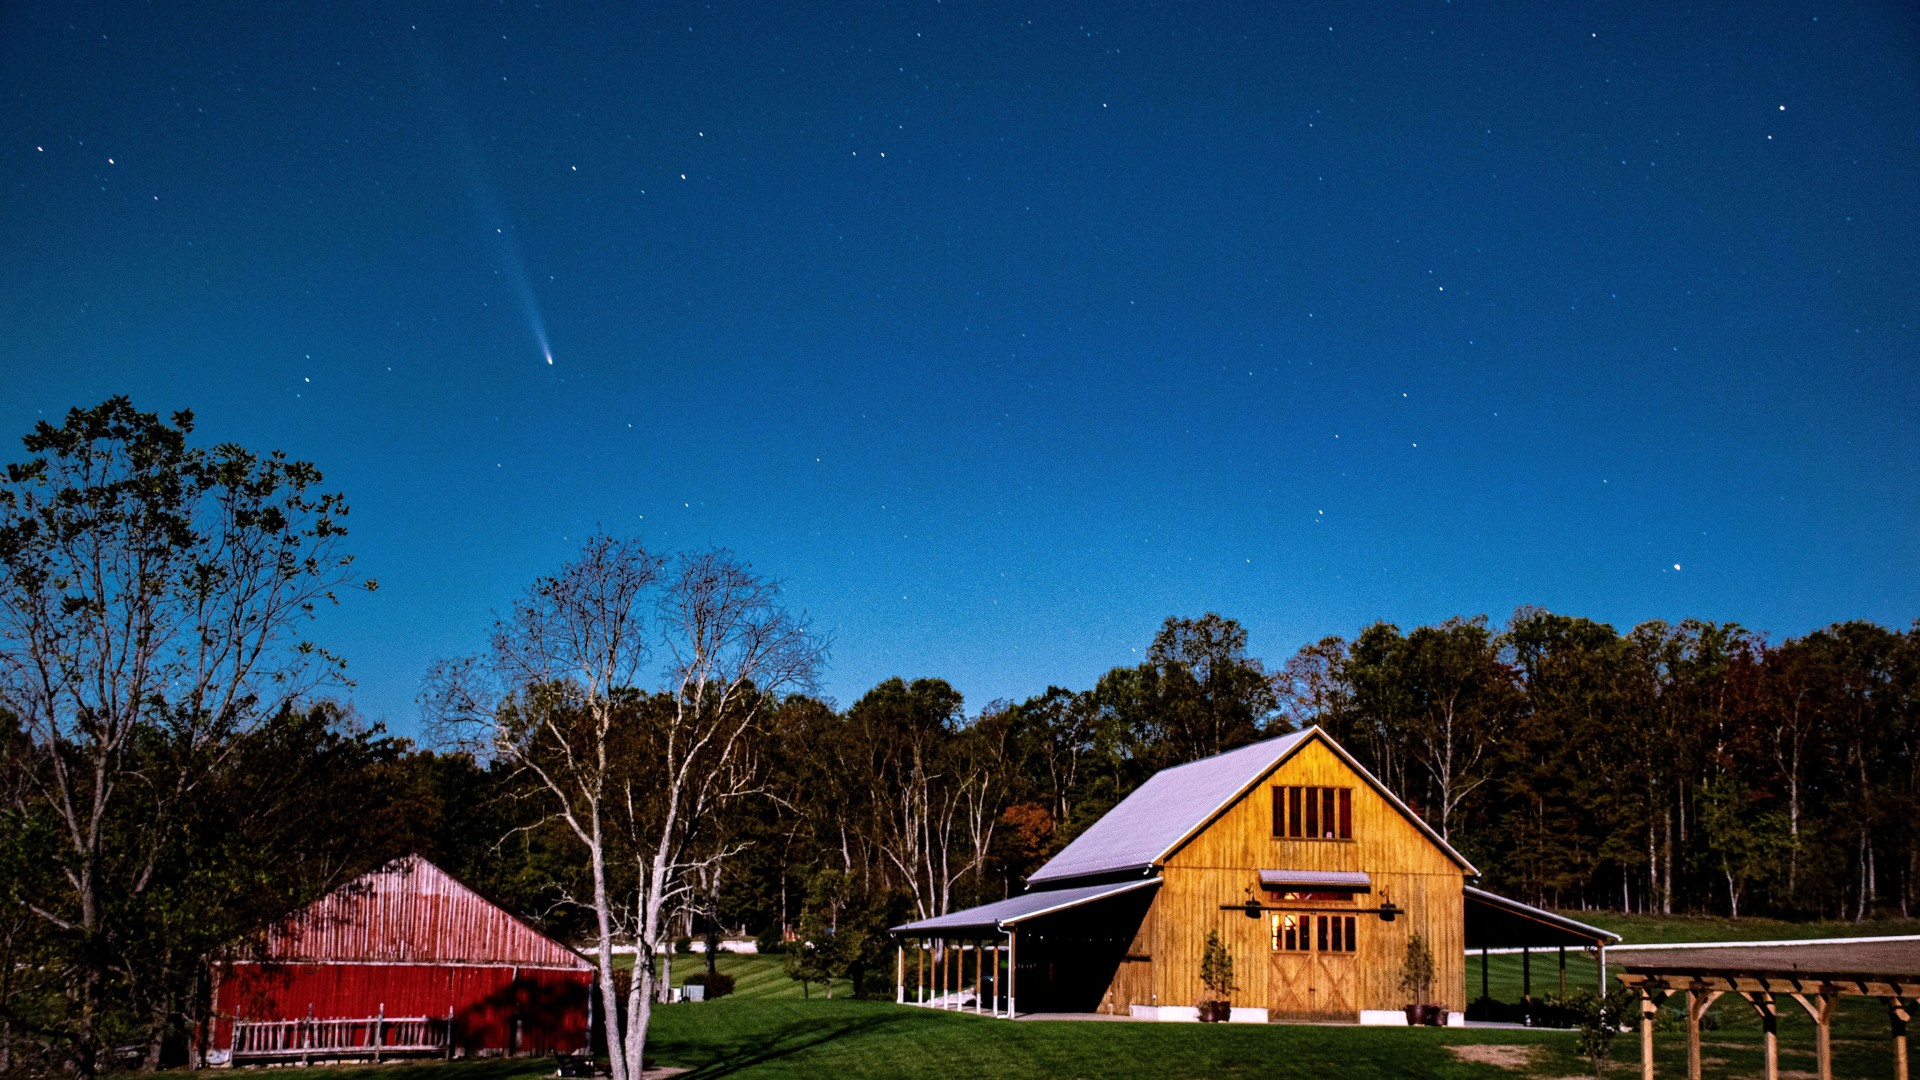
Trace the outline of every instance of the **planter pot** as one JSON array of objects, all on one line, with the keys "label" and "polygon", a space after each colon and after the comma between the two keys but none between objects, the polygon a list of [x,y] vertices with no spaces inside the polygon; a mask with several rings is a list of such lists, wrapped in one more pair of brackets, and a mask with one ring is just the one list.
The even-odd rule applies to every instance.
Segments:
[{"label": "planter pot", "polygon": [[1199,1019],[1203,1022],[1216,1023],[1225,1022],[1230,1018],[1231,1006],[1227,1001],[1204,1001],[1199,1004]]},{"label": "planter pot", "polygon": [[1424,1018],[1424,1007],[1414,1004],[1410,1004],[1405,1007],[1406,1024],[1410,1027],[1422,1025]]},{"label": "planter pot", "polygon": [[1423,1023],[1428,1026],[1445,1026],[1446,1012],[1444,1005],[1434,1004],[1423,1005]]}]

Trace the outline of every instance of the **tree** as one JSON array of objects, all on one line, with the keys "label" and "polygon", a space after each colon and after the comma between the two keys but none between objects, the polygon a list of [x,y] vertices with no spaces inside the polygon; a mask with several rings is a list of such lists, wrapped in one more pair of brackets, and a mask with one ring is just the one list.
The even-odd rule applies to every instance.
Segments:
[{"label": "tree", "polygon": [[1792,846],[1786,816],[1778,811],[1757,811],[1752,793],[1733,777],[1724,775],[1708,781],[1700,790],[1700,825],[1715,863],[1727,885],[1730,916],[1738,919],[1742,894],[1748,885],[1771,874],[1781,861],[1780,854]]},{"label": "tree", "polygon": [[1202,954],[1200,977],[1202,984],[1210,993],[1213,1001],[1225,1001],[1237,988],[1234,983],[1234,960],[1221,939],[1218,930],[1210,930]]},{"label": "tree", "polygon": [[[824,651],[805,624],[780,604],[778,588],[723,550],[661,559],[636,542],[596,534],[557,575],[540,578],[494,627],[489,654],[435,665],[422,699],[438,730],[510,762],[528,774],[585,854],[589,870],[596,961],[604,1001],[613,1080],[639,1080],[652,1010],[668,979],[655,954],[669,936],[668,917],[686,902],[698,869],[725,860],[737,851],[707,831],[723,804],[758,793],[757,753],[761,722],[784,688],[809,686]],[[614,945],[631,942],[639,959],[621,1010],[613,962]],[[641,685],[651,675],[662,688],[649,694]]]},{"label": "tree", "polygon": [[1415,933],[1407,942],[1398,986],[1401,992],[1410,996],[1414,1005],[1425,1005],[1431,993],[1436,974],[1436,966],[1433,954],[1423,935]]},{"label": "tree", "polygon": [[166,423],[117,396],[91,409],[73,409],[59,426],[42,421],[23,441],[30,460],[8,466],[0,501],[0,707],[13,714],[32,750],[13,795],[15,812],[50,822],[58,839],[47,853],[58,870],[59,889],[26,905],[59,940],[71,965],[60,1026],[76,1074],[89,1077],[101,1068],[103,1005],[110,981],[131,974],[114,954],[125,943],[108,909],[133,910],[148,900],[160,866],[177,848],[181,810],[206,777],[226,760],[233,738],[342,668],[338,659],[297,636],[300,627],[348,581],[352,557],[339,551],[347,508],[340,495],[320,493],[318,469],[276,451],[262,456],[232,444],[190,447],[193,414],[179,411]]}]

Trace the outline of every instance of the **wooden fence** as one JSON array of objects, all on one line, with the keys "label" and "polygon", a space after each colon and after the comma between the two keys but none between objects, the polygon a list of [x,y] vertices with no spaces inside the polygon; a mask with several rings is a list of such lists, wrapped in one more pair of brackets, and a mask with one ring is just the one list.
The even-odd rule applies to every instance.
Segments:
[{"label": "wooden fence", "polygon": [[389,1055],[450,1054],[453,1043],[453,1014],[451,1008],[445,1017],[386,1017],[383,1011],[375,1017],[254,1021],[235,1018],[230,1064],[246,1060],[294,1060],[303,1064],[314,1059],[370,1059],[376,1062]]}]

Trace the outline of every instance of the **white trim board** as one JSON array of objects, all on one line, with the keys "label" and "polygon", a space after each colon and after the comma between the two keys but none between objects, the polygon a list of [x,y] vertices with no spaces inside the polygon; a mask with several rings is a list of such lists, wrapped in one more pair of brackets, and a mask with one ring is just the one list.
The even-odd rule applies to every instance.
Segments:
[{"label": "white trim board", "polygon": [[[1620,952],[1818,945],[1829,944],[1862,944],[1913,941],[1920,941],[1920,935],[1871,936],[1828,938],[1813,938],[1755,941],[1699,942],[1661,944],[1614,944],[1605,946],[1609,954]],[[1518,955],[1524,952],[1552,954],[1558,946],[1540,946],[1526,949],[1515,947],[1492,948],[1483,951],[1489,956]],[[1469,957],[1482,955],[1483,949],[1469,949],[1464,952]],[[1589,947],[1575,947],[1582,953],[1591,953]]]}]

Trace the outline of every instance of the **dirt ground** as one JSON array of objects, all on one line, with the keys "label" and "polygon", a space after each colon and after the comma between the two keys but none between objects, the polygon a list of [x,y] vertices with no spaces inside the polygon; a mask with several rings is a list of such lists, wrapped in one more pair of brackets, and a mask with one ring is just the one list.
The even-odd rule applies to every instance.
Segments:
[{"label": "dirt ground", "polygon": [[1513,1071],[1528,1070],[1540,1054],[1539,1047],[1520,1045],[1453,1045],[1446,1048],[1463,1061],[1494,1066]]}]

